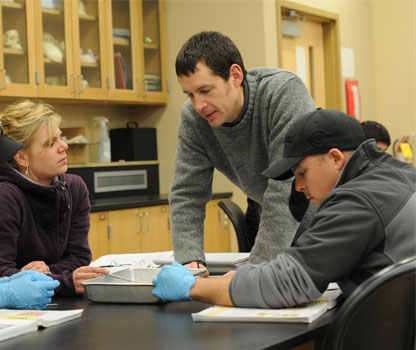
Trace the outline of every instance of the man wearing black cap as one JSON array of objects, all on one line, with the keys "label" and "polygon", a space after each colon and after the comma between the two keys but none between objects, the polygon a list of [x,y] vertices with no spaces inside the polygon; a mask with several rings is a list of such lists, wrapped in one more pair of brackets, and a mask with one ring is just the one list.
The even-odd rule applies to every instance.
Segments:
[{"label": "man wearing black cap", "polygon": [[310,228],[299,237],[294,245],[268,263],[263,263],[258,266],[247,264],[221,278],[195,278],[179,264],[164,267],[155,280],[154,295],[171,300],[184,300],[192,298],[216,304],[267,308],[288,307],[307,302],[318,298],[331,282],[338,282],[346,297],[363,281],[386,266],[416,254],[415,234],[416,190],[416,169],[384,152],[379,151],[374,140],[365,140],[361,125],[354,119],[340,111],[320,109],[303,115],[288,128],[284,143],[283,157],[264,172],[267,177],[282,180],[295,176],[297,191],[304,192],[309,201],[319,206]]}]

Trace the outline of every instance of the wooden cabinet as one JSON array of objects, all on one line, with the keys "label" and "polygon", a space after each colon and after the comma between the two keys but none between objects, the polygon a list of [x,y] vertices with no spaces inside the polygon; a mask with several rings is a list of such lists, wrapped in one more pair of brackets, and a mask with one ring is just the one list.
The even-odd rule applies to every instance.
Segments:
[{"label": "wooden cabinet", "polygon": [[24,96],[31,97],[36,96],[37,86],[36,88],[35,74],[36,68],[34,30],[35,26],[34,17],[34,5],[32,1],[28,1],[6,2],[0,1],[0,8],[1,12],[0,21],[0,26],[2,35],[0,35],[0,47],[2,51],[0,55],[0,96]]},{"label": "wooden cabinet", "polygon": [[[20,96],[65,99],[104,100],[134,104],[163,104],[167,102],[166,68],[163,1],[159,0],[90,0],[86,1],[68,0],[16,0],[12,2],[0,1],[1,16],[0,25],[6,39],[0,38],[0,96]],[[12,40],[18,34],[21,43]]]},{"label": "wooden cabinet", "polygon": [[110,254],[141,253],[172,250],[169,221],[169,209],[168,205],[156,206],[91,213],[91,226],[89,236],[89,241],[94,260],[103,255]]},{"label": "wooden cabinet", "polygon": [[110,57],[114,57],[109,68],[110,80],[109,100],[128,101],[135,100],[149,104],[167,102],[166,65],[164,16],[163,1],[153,0],[109,0],[107,12],[112,14],[107,27],[111,29],[107,34],[107,41],[112,44],[108,50]]},{"label": "wooden cabinet", "polygon": [[[90,246],[94,260],[101,256],[109,254],[142,253],[165,251],[172,250],[171,235],[169,220],[170,213],[168,204],[148,207],[137,208],[91,213],[91,226],[89,234],[89,240]],[[212,199],[207,205],[205,224],[204,247],[206,252],[227,252],[231,251],[230,235],[230,221],[218,205],[219,199]]]},{"label": "wooden cabinet", "polygon": [[215,199],[208,202],[206,208],[206,217],[204,225],[204,252],[231,252],[230,229],[230,223],[228,218],[221,208],[218,206],[218,202],[222,199]]}]

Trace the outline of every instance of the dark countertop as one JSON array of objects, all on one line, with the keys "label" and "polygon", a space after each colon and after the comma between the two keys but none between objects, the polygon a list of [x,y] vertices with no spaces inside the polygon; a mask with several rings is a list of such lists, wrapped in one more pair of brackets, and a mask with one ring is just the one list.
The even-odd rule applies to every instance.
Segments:
[{"label": "dark countertop", "polygon": [[[96,199],[91,199],[91,212],[115,210],[144,207],[162,205],[168,204],[168,194],[159,194],[157,195],[123,196],[106,198]],[[232,196],[232,192],[223,192],[221,193],[214,193],[211,199],[228,198]]]}]

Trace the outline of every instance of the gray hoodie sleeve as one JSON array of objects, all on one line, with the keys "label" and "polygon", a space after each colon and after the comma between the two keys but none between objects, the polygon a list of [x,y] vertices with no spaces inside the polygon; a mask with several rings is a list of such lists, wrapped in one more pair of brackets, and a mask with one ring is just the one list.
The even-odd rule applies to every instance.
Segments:
[{"label": "gray hoodie sleeve", "polygon": [[285,254],[279,254],[276,259],[268,263],[263,263],[258,266],[248,264],[243,266],[238,269],[231,282],[229,291],[232,302],[235,306],[242,307],[278,308],[290,307],[308,302],[317,299],[321,294],[314,284],[312,280],[303,268],[292,256]]}]

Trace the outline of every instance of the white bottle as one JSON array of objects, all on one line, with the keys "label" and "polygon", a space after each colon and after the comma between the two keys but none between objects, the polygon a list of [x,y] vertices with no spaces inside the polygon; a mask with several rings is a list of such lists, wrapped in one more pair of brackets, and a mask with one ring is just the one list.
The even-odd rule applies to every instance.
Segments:
[{"label": "white bottle", "polygon": [[99,124],[99,129],[98,152],[98,162],[111,162],[111,154],[110,139],[107,132],[107,127],[106,125],[108,121],[107,117],[99,116],[98,117],[94,117],[95,121]]}]

